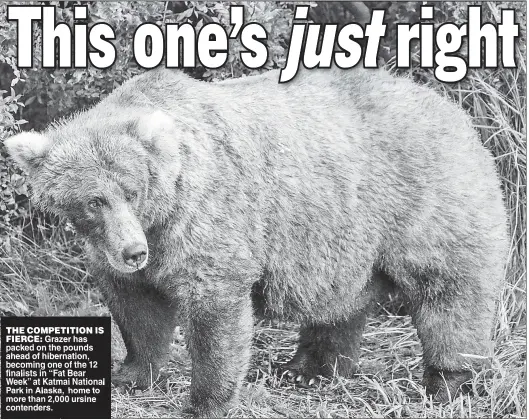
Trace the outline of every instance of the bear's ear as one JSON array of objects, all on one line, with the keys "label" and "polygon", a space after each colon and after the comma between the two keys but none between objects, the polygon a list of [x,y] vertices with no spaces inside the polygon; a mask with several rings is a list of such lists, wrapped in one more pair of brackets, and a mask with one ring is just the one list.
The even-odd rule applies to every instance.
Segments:
[{"label": "bear's ear", "polygon": [[170,140],[175,134],[176,127],[173,119],[166,113],[160,110],[153,111],[154,112],[141,116],[136,126],[137,133],[141,140],[158,147],[162,149],[165,145],[169,145]]},{"label": "bear's ear", "polygon": [[46,136],[42,134],[33,132],[24,132],[8,138],[4,142],[5,146],[8,152],[18,165],[27,172],[36,167],[47,154],[53,142]]}]

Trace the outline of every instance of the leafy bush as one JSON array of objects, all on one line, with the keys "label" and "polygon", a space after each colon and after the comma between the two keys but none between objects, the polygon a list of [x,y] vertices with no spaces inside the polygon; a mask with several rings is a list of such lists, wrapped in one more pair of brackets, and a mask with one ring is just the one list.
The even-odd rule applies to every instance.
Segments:
[{"label": "leafy bush", "polygon": [[11,223],[12,219],[25,214],[24,208],[19,208],[18,204],[15,199],[16,195],[23,195],[27,193],[23,178],[20,172],[7,157],[7,153],[3,147],[3,140],[17,130],[25,121],[18,117],[23,106],[22,95],[15,90],[24,79],[24,73],[16,68],[16,28],[6,22],[6,5],[0,5],[0,233],[4,226]]}]

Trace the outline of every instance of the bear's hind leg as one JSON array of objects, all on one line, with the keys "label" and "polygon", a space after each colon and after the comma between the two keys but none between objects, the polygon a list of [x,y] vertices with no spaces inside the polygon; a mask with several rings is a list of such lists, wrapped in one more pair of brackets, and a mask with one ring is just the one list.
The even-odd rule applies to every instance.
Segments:
[{"label": "bear's hind leg", "polygon": [[[423,357],[425,369],[423,383],[428,394],[438,401],[446,401],[465,391],[461,386],[472,377],[469,366],[478,367],[487,363],[492,353],[492,345],[491,338],[493,327],[497,297],[499,290],[497,286],[500,280],[490,279],[484,280],[494,272],[490,270],[478,270],[478,275],[471,278],[451,280],[435,274],[418,279],[419,291],[412,296],[412,314],[423,348]],[[479,274],[484,275],[479,279]]]},{"label": "bear's hind leg", "polygon": [[318,376],[332,377],[336,373],[345,377],[351,377],[358,369],[359,350],[366,319],[365,311],[359,311],[345,320],[327,324],[306,324],[301,327],[298,348],[294,358],[282,367],[289,370],[289,376],[304,385],[310,384],[311,380]]},{"label": "bear's hind leg", "polygon": [[361,295],[356,297],[354,305],[356,309],[349,317],[332,323],[307,323],[301,326],[298,349],[292,360],[282,366],[282,370],[288,369],[290,377],[304,385],[310,385],[312,379],[319,375],[331,378],[335,373],[345,377],[350,377],[358,371],[358,366],[361,340],[366,321],[366,313],[371,310],[373,303],[386,300],[389,292],[395,289],[395,285],[392,279],[384,272],[373,269],[371,280],[366,286]]}]

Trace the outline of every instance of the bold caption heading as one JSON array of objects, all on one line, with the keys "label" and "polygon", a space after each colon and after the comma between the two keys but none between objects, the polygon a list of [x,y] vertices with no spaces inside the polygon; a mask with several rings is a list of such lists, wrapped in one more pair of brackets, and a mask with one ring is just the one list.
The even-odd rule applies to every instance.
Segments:
[{"label": "bold caption heading", "polygon": [[[458,82],[465,77],[469,68],[496,68],[499,60],[506,69],[515,67],[515,42],[519,34],[519,26],[515,21],[515,10],[502,9],[500,24],[482,23],[480,6],[468,6],[468,22],[461,25],[449,22],[435,27],[432,21],[434,14],[433,6],[421,6],[420,23],[397,25],[396,67],[407,68],[411,66],[412,40],[418,40],[420,47],[420,68],[433,68],[437,79],[443,82]],[[133,56],[141,67],[151,69],[161,65],[165,57],[165,66],[169,68],[194,68],[197,59],[204,68],[216,69],[224,65],[228,59],[229,39],[239,37],[245,51],[240,52],[240,60],[249,70],[264,67],[268,59],[267,41],[268,35],[264,27],[254,22],[244,23],[244,6],[230,6],[231,31],[216,23],[207,23],[197,32],[190,23],[166,23],[164,30],[153,22],[139,25],[133,35]],[[42,67],[47,68],[86,68],[89,64],[101,69],[111,67],[117,59],[117,51],[112,41],[116,39],[115,31],[108,23],[99,22],[88,28],[88,6],[74,6],[74,28],[63,22],[57,23],[55,6],[8,6],[8,21],[16,22],[18,39],[17,64],[20,68],[31,68],[33,64],[33,22],[42,22]],[[385,10],[373,10],[370,23],[363,26],[357,22],[344,25],[308,23],[309,6],[296,6],[285,67],[280,72],[279,82],[284,83],[293,79],[302,65],[307,69],[331,67],[333,61],[338,68],[349,69],[360,64],[366,68],[377,68],[380,41],[386,34],[386,26],[383,22]],[[466,60],[459,55],[466,41]]]}]

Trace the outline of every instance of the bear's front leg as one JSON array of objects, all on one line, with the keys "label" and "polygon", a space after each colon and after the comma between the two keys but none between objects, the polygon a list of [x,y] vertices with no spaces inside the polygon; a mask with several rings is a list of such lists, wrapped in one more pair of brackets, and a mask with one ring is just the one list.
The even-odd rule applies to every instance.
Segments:
[{"label": "bear's front leg", "polygon": [[230,290],[224,287],[215,287],[205,292],[203,290],[191,299],[189,310],[189,328],[187,336],[189,349],[192,361],[192,376],[189,409],[194,416],[204,418],[224,416],[231,404],[235,402],[243,380],[246,374],[250,356],[250,350],[253,327],[253,314],[249,289],[247,293],[240,290]]},{"label": "bear's front leg", "polygon": [[124,280],[107,280],[100,287],[106,297],[106,302],[114,319],[118,325],[127,350],[127,356],[119,371],[112,375],[112,384],[117,385],[134,385],[139,388],[146,388],[157,379],[159,371],[166,359],[172,337],[177,321],[177,307],[176,303],[150,285]]}]

